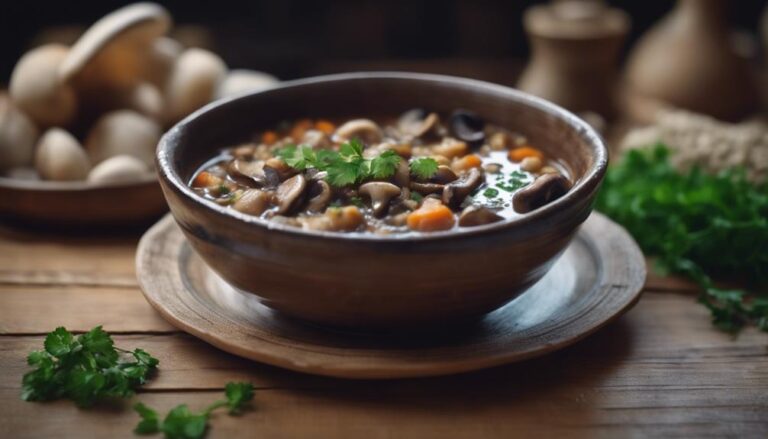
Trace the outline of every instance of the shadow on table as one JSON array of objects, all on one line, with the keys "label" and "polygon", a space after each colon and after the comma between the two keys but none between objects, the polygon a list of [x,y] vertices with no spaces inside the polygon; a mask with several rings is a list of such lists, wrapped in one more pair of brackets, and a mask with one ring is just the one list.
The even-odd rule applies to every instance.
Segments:
[{"label": "shadow on table", "polygon": [[377,381],[367,380],[361,381],[314,377],[277,370],[270,366],[256,365],[255,373],[269,378],[281,392],[288,392],[313,404],[329,404],[353,410],[364,410],[371,415],[381,415],[395,410],[403,416],[432,416],[451,423],[451,417],[462,417],[470,413],[482,413],[506,422],[513,418],[530,423],[538,421],[552,423],[567,422],[559,418],[543,419],[541,415],[562,413],[569,410],[579,413],[580,422],[587,422],[593,408],[591,402],[597,398],[601,385],[631,353],[633,336],[632,329],[625,319],[620,319],[578,344],[549,355],[523,362],[476,372],[444,377]]}]

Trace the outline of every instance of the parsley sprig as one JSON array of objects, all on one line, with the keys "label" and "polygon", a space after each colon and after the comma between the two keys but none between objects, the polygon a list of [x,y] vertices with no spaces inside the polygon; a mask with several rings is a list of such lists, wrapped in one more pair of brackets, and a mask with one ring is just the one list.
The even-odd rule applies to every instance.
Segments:
[{"label": "parsley sprig", "polygon": [[426,180],[434,176],[438,169],[438,165],[437,161],[432,158],[428,157],[419,157],[414,159],[410,163],[410,169],[411,173],[415,175],[421,179]]},{"label": "parsley sprig", "polygon": [[44,350],[30,352],[27,361],[35,369],[23,375],[21,399],[28,401],[44,401],[65,398],[73,400],[78,406],[89,407],[99,399],[114,397],[125,398],[133,395],[136,388],[145,383],[150,373],[157,368],[159,361],[142,349],[128,351],[115,347],[111,337],[100,325],[77,337],[63,327],[59,327],[47,335],[44,342]]},{"label": "parsley sprig", "polygon": [[327,180],[332,186],[340,187],[361,182],[373,178],[386,178],[393,175],[401,159],[394,151],[388,150],[373,158],[363,158],[363,145],[359,140],[354,139],[341,145],[338,151],[328,150],[314,150],[310,147],[305,145],[284,147],[276,151],[276,155],[284,160],[288,166],[300,171],[312,168],[327,172]]},{"label": "parsley sprig", "polygon": [[[684,274],[701,286],[700,302],[710,310],[714,325],[724,331],[735,333],[746,325],[753,324],[768,332],[768,223],[768,182],[758,185],[748,182],[742,170],[736,169],[711,176],[696,168],[684,173],[677,172],[669,162],[669,151],[659,144],[653,149],[646,151],[631,151],[620,163],[609,170],[597,202],[597,208],[627,228],[647,254],[656,256],[658,267],[664,272]],[[711,276],[737,279],[745,282],[746,289],[725,289],[716,287]]]},{"label": "parsley sprig", "polygon": [[226,399],[215,402],[199,413],[192,412],[185,403],[174,408],[161,420],[156,410],[152,409],[141,403],[134,404],[134,410],[140,415],[141,419],[134,430],[136,434],[146,435],[162,432],[167,439],[195,439],[202,438],[207,430],[209,417],[213,411],[226,406],[231,415],[239,414],[248,403],[254,398],[254,386],[250,383],[242,383],[228,382],[225,388]]}]

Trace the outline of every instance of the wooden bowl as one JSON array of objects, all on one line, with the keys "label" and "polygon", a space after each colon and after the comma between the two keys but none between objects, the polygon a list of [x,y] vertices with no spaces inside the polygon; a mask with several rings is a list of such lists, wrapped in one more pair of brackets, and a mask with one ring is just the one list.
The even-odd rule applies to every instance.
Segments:
[{"label": "wooden bowl", "polygon": [[157,178],[153,174],[150,174],[138,181],[127,183],[95,184],[82,181],[68,182],[32,181],[0,177],[0,216],[23,225],[73,227],[97,227],[130,226],[148,224],[162,215],[167,209]]},{"label": "wooden bowl", "polygon": [[[319,324],[360,329],[393,330],[415,327],[426,327],[476,319],[510,301],[542,277],[569,243],[579,225],[587,218],[607,165],[607,151],[599,137],[585,122],[553,104],[512,89],[483,82],[454,77],[406,73],[352,73],[291,81],[275,88],[210,104],[180,122],[161,139],[157,159],[160,181],[172,214],[195,250],[221,277],[237,288],[256,294],[263,304],[285,314]],[[492,123],[523,133],[549,156],[558,158],[573,176],[574,186],[564,197],[518,218],[473,228],[411,236],[385,236],[308,231],[274,223],[222,207],[195,194],[187,185],[196,170],[220,148],[248,139],[255,131],[272,127],[280,121],[302,117],[366,117],[398,114],[415,106],[446,113],[461,107],[473,110]]]}]

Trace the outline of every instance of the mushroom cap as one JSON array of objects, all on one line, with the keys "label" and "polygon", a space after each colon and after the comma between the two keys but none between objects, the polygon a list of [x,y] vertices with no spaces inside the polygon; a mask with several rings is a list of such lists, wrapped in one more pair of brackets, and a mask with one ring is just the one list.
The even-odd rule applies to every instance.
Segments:
[{"label": "mushroom cap", "polygon": [[130,85],[142,78],[145,67],[145,48],[150,42],[166,33],[171,26],[171,17],[165,8],[155,3],[143,2],[129,5],[111,12],[92,25],[71,48],[70,52],[59,68],[59,75],[62,80],[69,81],[79,77],[86,77],[90,80],[97,80],[124,85]]},{"label": "mushroom cap", "polygon": [[529,212],[550,202],[562,196],[570,189],[571,185],[570,181],[561,174],[547,174],[539,175],[532,183],[515,193],[512,200],[513,207],[516,212],[523,213]]},{"label": "mushroom cap", "polygon": [[403,134],[417,138],[423,136],[433,130],[439,124],[439,116],[435,113],[426,113],[426,111],[422,109],[413,109],[402,114],[398,120],[397,126],[399,131]]},{"label": "mushroom cap", "polygon": [[68,47],[57,44],[50,44],[33,49],[22,56],[15,66],[10,80],[9,93],[15,105],[25,113],[39,126],[43,127],[68,125],[76,115],[78,105],[74,90],[59,79],[58,70],[68,55]]},{"label": "mushroom cap", "polygon": [[38,130],[34,124],[26,115],[13,105],[9,98],[5,95],[0,94],[0,170],[18,167],[29,166],[33,163],[34,149],[35,143],[39,135]]},{"label": "mushroom cap", "polygon": [[276,190],[275,196],[278,206],[275,214],[284,214],[291,210],[299,201],[307,185],[305,177],[301,174],[297,174],[281,183]]},{"label": "mushroom cap", "polygon": [[161,128],[156,122],[134,111],[128,110],[118,110],[103,115],[92,127],[86,138],[85,145],[94,164],[114,156],[126,154],[136,157],[145,163],[148,167],[153,168],[156,147],[161,135]]},{"label": "mushroom cap", "polygon": [[280,81],[274,76],[267,73],[257,71],[242,69],[237,69],[229,72],[219,85],[216,91],[216,99],[233,96],[245,93],[259,91],[271,87]]},{"label": "mushroom cap", "polygon": [[225,63],[216,54],[202,49],[193,48],[185,51],[178,58],[167,80],[165,88],[165,99],[167,107],[167,122],[175,122],[213,100],[216,89],[225,76],[227,69]]},{"label": "mushroom cap", "polygon": [[372,181],[364,184],[359,187],[358,192],[361,194],[366,195],[371,199],[374,215],[381,216],[386,213],[390,199],[400,196],[401,188],[389,182],[376,181]]},{"label": "mushroom cap", "polygon": [[94,167],[88,174],[87,181],[94,183],[119,182],[127,182],[136,181],[149,174],[149,169],[144,162],[132,156],[126,155],[118,155],[105,160]]},{"label": "mushroom cap", "polygon": [[237,210],[244,213],[256,216],[259,216],[268,209],[270,202],[270,195],[259,189],[247,189],[242,195],[234,204],[233,207]]},{"label": "mushroom cap", "polygon": [[478,206],[469,206],[460,213],[458,224],[462,227],[472,227],[497,222],[503,220],[503,217],[494,212],[486,207]]},{"label": "mushroom cap", "polygon": [[90,162],[87,155],[78,141],[68,132],[59,128],[51,128],[42,135],[38,143],[35,160],[35,167],[39,174],[46,180],[63,181],[84,180],[90,170]]},{"label": "mushroom cap", "polygon": [[459,179],[446,185],[442,195],[442,200],[444,204],[453,207],[459,206],[468,195],[483,183],[483,173],[477,168],[471,168],[468,172]]},{"label": "mushroom cap", "polygon": [[373,121],[369,119],[353,119],[343,124],[337,128],[334,134],[334,140],[341,141],[346,141],[357,138],[367,143],[373,143],[380,142],[383,136],[381,128]]},{"label": "mushroom cap", "polygon": [[144,79],[159,88],[164,88],[168,78],[178,58],[184,50],[184,48],[181,43],[169,37],[160,37],[151,42],[147,52],[148,62],[146,68]]},{"label": "mushroom cap", "polygon": [[307,210],[311,212],[321,212],[330,202],[333,194],[330,185],[324,180],[313,180],[311,189],[319,188],[320,192],[310,198],[307,204]]}]

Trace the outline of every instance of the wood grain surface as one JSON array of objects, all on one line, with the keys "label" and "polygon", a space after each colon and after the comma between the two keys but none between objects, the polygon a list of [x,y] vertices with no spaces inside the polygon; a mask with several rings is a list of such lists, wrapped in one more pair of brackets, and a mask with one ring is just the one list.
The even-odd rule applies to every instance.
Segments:
[{"label": "wood grain surface", "polygon": [[[450,377],[388,381],[349,381],[305,375],[247,361],[218,350],[172,328],[161,319],[144,300],[133,275],[136,234],[116,239],[0,229],[0,400],[0,437],[15,438],[131,438],[137,418],[128,406],[136,400],[165,410],[182,402],[199,409],[220,396],[224,384],[231,380],[251,380],[258,387],[254,410],[236,418],[220,414],[212,418],[209,438],[257,437],[262,438],[331,438],[628,437],[707,437],[768,438],[768,335],[751,329],[735,338],[712,329],[707,312],[695,302],[695,294],[688,283],[649,276],[643,298],[629,313],[582,342],[551,355],[513,365]],[[81,411],[70,402],[28,403],[19,400],[20,378],[27,369],[25,355],[42,345],[43,335],[59,324],[80,332],[100,323],[114,333],[118,347],[143,347],[161,359],[160,373],[130,402]]]}]

